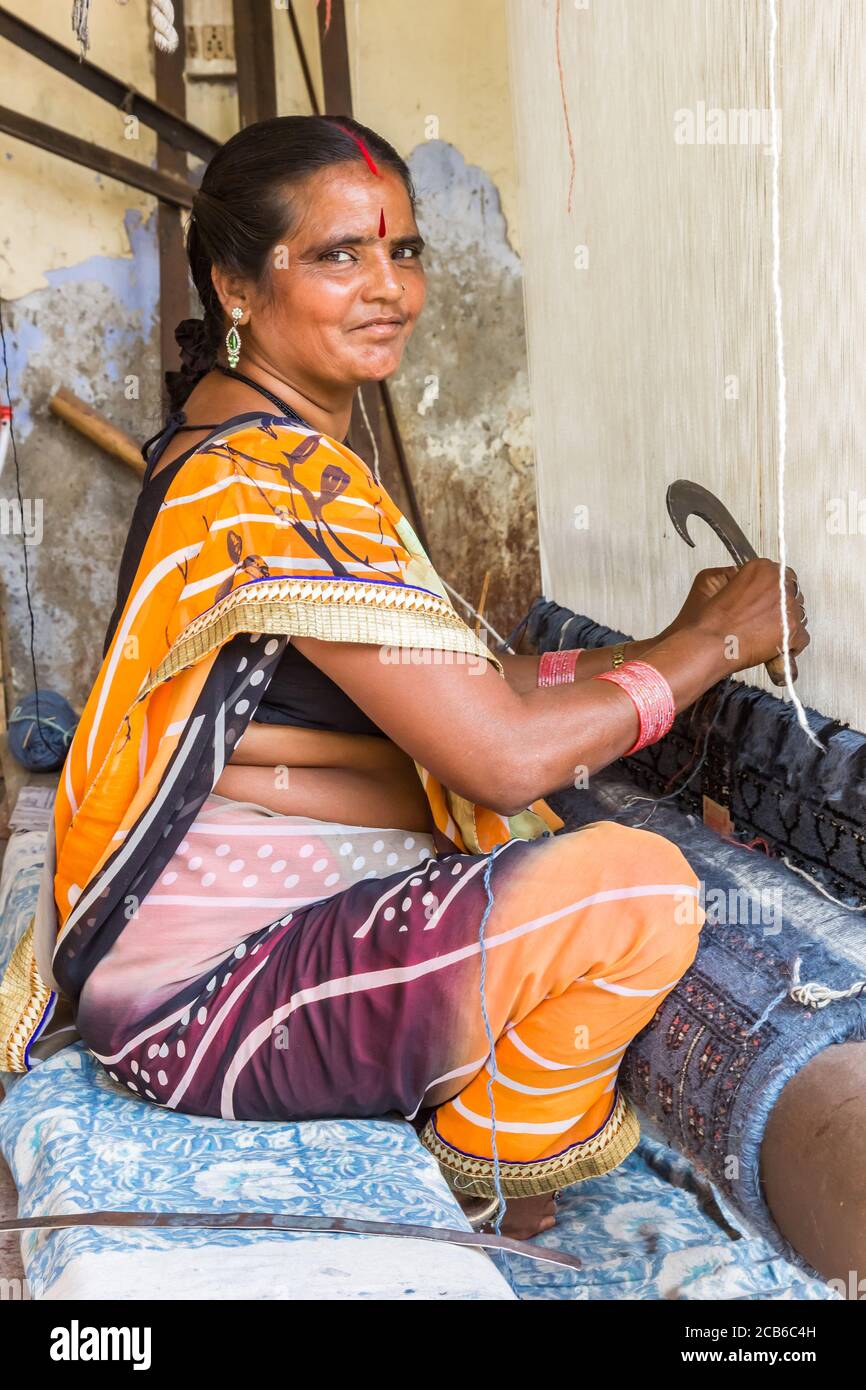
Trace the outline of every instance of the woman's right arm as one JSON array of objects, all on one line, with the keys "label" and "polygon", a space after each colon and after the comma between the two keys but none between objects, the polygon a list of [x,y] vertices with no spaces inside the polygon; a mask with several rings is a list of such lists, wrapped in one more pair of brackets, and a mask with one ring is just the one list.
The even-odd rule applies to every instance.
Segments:
[{"label": "woman's right arm", "polygon": [[[517,691],[487,662],[468,657],[465,662],[442,663],[440,654],[425,648],[412,663],[392,663],[384,650],[372,645],[293,638],[300,651],[336,682],[394,742],[453,791],[505,815],[517,813],[536,799],[573,784],[577,770],[592,774],[621,756],[637,740],[638,717],[630,697],[613,682],[593,679],[556,687]],[[703,609],[699,622],[665,637],[644,656],[668,680],[677,712],[686,708],[718,680],[775,656],[782,638],[778,604],[778,564],[767,560],[750,561]],[[789,570],[788,615],[792,652],[799,653],[809,642],[798,612],[802,598],[793,599],[795,578]]]}]

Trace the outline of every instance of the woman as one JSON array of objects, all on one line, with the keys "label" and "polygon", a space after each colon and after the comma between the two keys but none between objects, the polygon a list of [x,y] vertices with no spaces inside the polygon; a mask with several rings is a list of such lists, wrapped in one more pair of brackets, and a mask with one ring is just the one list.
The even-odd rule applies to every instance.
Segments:
[{"label": "woman", "polygon": [[[113,1078],[151,1102],[211,1116],[284,1119],[397,1112],[409,1117],[478,1222],[489,1216],[499,1185],[509,1204],[502,1230],[526,1236],[550,1226],[558,1189],[617,1166],[638,1141],[637,1121],[616,1083],[622,1053],[693,960],[702,919],[697,879],[677,847],[656,834],[603,821],[568,834],[542,798],[662,735],[679,712],[722,676],[760,664],[780,649],[778,566],[766,560],[700,574],[676,620],[658,636],[625,645],[624,662],[606,649],[544,657],[491,655],[459,618],[405,518],[345,440],[357,386],[393,374],[425,302],[425,273],[409,170],[386,140],[347,118],[285,117],[247,127],[216,154],[194,199],[187,251],[205,318],[180,330],[185,368],[171,380],[174,411],[154,445],[124,556],[103,662],[65,766],[56,807],[58,941],[53,974],[77,1007],[77,1028]],[[795,575],[787,579],[791,651],[800,653],[809,641]]]}]

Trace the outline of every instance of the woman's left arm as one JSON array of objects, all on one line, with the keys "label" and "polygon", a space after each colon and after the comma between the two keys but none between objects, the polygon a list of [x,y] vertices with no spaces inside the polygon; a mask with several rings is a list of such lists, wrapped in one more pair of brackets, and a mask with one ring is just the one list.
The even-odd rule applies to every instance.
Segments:
[{"label": "woman's left arm", "polygon": [[[497,657],[501,661],[507,681],[516,692],[525,693],[535,688],[538,683],[539,654],[513,655],[496,652]],[[584,680],[611,668],[614,646],[584,649],[576,662],[574,674],[575,681]],[[624,657],[625,661],[640,659],[642,655],[660,642],[673,631],[672,626],[653,638],[629,641],[624,644]]]}]

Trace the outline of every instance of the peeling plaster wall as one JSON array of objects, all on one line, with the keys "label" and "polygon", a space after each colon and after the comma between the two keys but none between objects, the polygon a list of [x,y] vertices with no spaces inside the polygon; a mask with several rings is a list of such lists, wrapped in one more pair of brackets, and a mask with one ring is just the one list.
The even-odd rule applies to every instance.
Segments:
[{"label": "peeling plaster wall", "polygon": [[[128,187],[5,136],[0,136],[0,285],[27,542],[5,510],[6,534],[0,534],[0,570],[15,698],[31,691],[30,622],[24,586],[25,550],[34,618],[34,646],[40,687],[55,687],[80,709],[100,664],[103,635],[114,601],[117,569],[139,485],[136,475],[48,413],[48,400],[61,385],[69,388],[139,439],[154,431],[159,398],[158,289],[155,201]],[[5,41],[0,41],[5,105],[149,164],[155,159],[155,139],[143,126],[130,141],[122,114]],[[153,94],[152,56],[144,4],[92,6],[90,59]],[[10,9],[72,49],[71,6],[51,0],[11,3]],[[0,481],[0,499],[17,499],[15,468],[11,448]]]},{"label": "peeling plaster wall", "polygon": [[381,0],[345,0],[355,117],[382,133],[406,158],[420,142],[438,138],[458,147],[467,161],[483,167],[498,188],[512,246],[519,255],[517,173],[514,147],[505,0]]},{"label": "peeling plaster wall", "polygon": [[483,169],[467,164],[458,150],[440,140],[416,146],[409,161],[418,196],[418,221],[428,245],[428,299],[393,385],[395,403],[418,494],[425,511],[435,563],[463,596],[477,605],[486,569],[491,571],[488,616],[505,636],[538,590],[538,570],[533,449],[524,330],[521,263],[509,242],[498,191]]},{"label": "peeling plaster wall", "polygon": [[[0,551],[15,698],[33,689],[29,620],[24,583],[25,549],[35,621],[35,653],[40,687],[55,687],[80,709],[100,663],[104,632],[114,604],[117,568],[140,484],[136,475],[48,412],[48,400],[64,384],[135,437],[142,438],[159,427],[151,406],[159,398],[157,324],[158,270],[154,215],[143,225],[136,210],[125,219],[133,254],[128,258],[95,256],[72,268],[46,271],[47,286],[3,306],[22,495],[38,509],[29,513],[31,543],[20,534],[0,535]],[[0,498],[17,498],[14,462],[10,449],[0,484]],[[41,510],[41,539],[35,523]]]},{"label": "peeling plaster wall", "polygon": [[[154,200],[120,183],[4,135],[0,135],[0,196],[4,213],[0,227],[0,292],[4,298],[18,298],[47,283],[47,270],[78,264],[95,255],[128,257],[131,252],[124,220],[127,210],[137,210],[144,219],[152,211]],[[0,72],[3,78],[3,105],[150,166],[155,160],[156,140],[147,127],[131,125],[121,113],[16,46],[0,39]],[[144,3],[134,0],[126,6],[99,2],[92,5],[90,60],[148,94],[153,95],[153,64]],[[6,8],[75,52],[70,20],[72,5],[62,0],[6,0]]]}]

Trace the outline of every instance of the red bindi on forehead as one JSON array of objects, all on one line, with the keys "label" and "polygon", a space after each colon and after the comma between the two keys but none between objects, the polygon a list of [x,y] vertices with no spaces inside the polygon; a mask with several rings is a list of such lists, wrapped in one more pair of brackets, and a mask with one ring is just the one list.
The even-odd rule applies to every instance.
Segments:
[{"label": "red bindi on forehead", "polygon": [[[363,140],[340,122],[336,120],[335,124],[353,139],[360,149],[369,168],[376,176],[383,177],[372,158]],[[383,238],[387,235],[384,209],[380,207],[380,216],[378,232],[379,237]]]}]

